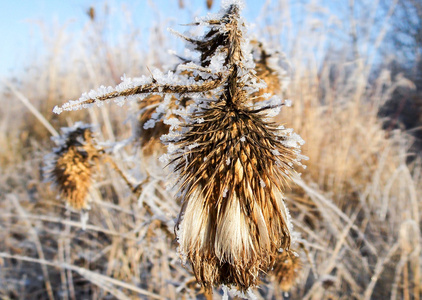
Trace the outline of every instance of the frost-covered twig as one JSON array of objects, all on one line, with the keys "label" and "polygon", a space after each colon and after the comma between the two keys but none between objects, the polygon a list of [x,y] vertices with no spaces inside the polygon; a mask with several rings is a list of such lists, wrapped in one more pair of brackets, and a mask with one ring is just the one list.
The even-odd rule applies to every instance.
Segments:
[{"label": "frost-covered twig", "polygon": [[113,89],[112,87],[100,87],[97,91],[93,90],[90,92],[82,95],[78,100],[72,101],[72,100],[64,104],[60,107],[56,106],[53,111],[59,115],[63,110],[68,111],[89,107],[88,106],[95,103],[101,105],[102,102],[120,97],[126,98],[130,96],[145,95],[157,93],[158,94],[166,94],[171,93],[184,95],[184,94],[205,92],[217,88],[223,80],[222,74],[216,74],[217,79],[206,81],[201,84],[197,84],[194,82],[187,84],[176,84],[160,83],[154,78],[150,79],[151,82],[143,83],[148,80],[146,78],[142,78],[140,86],[136,82],[128,81],[123,81],[120,85]]}]

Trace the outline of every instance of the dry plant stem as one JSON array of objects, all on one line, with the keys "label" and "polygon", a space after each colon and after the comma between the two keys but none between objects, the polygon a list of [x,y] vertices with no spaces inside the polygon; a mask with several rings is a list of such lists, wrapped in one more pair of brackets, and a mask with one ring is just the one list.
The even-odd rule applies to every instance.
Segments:
[{"label": "dry plant stem", "polygon": [[[122,291],[106,283],[100,282],[97,283],[98,287],[99,287],[113,296],[117,299],[122,300],[131,300],[130,298],[125,295]],[[92,298],[96,299],[94,298],[100,298],[100,296],[97,296]],[[103,294],[102,291],[101,294]]]},{"label": "dry plant stem", "polygon": [[207,300],[212,300],[213,298],[213,291],[210,289],[205,289],[204,291],[204,295],[206,299]]},{"label": "dry plant stem", "polygon": [[108,140],[113,142],[116,140],[115,137],[111,123],[109,111],[107,108],[107,107],[102,106],[104,107],[100,107],[101,114],[103,119],[103,124],[105,124],[106,131],[108,135]]},{"label": "dry plant stem", "polygon": [[3,78],[2,80],[4,84],[10,88],[10,89],[16,96],[29,110],[53,136],[57,136],[59,135],[57,131],[54,128],[45,118],[30,102],[26,97],[15,88],[13,84],[8,81],[8,80]]},{"label": "dry plant stem", "polygon": [[[131,239],[135,240],[135,238],[128,235],[123,235],[120,233],[116,231],[103,228],[89,224],[86,224],[86,228],[81,222],[79,222],[68,220],[64,220],[60,218],[56,218],[48,216],[36,215],[26,215],[26,219],[41,220],[41,221],[50,222],[66,225],[82,229],[83,228],[87,229],[85,230],[90,230],[107,234],[120,237],[124,237],[126,239]],[[12,218],[20,215],[12,214],[2,214],[0,217],[5,218]]]},{"label": "dry plant stem", "polygon": [[[325,269],[321,272],[323,276],[324,275],[329,275],[334,268],[336,267],[338,258],[340,253],[341,248],[342,249],[350,230],[351,229],[358,214],[357,211],[352,217],[347,225],[341,234],[339,235],[338,240],[335,247],[333,252],[330,254],[331,258],[329,262],[327,262]],[[320,281],[317,281],[303,298],[303,300],[311,299],[314,295],[316,289],[320,287],[321,283]],[[318,277],[322,277],[320,276],[318,275]]]},{"label": "dry plant stem", "polygon": [[356,281],[356,277],[355,279],[343,264],[339,264],[337,268],[338,268],[339,272],[340,273],[342,278],[352,287],[353,292],[357,295],[361,294],[362,289],[358,284]]},{"label": "dry plant stem", "polygon": [[422,283],[420,275],[421,268],[420,265],[420,258],[421,246],[419,245],[418,244],[413,254],[411,254],[411,270],[413,270],[413,287],[414,285],[413,292],[414,298],[415,300],[419,300],[422,293]]},{"label": "dry plant stem", "polygon": [[400,278],[403,270],[404,264],[408,263],[407,262],[406,252],[402,252],[400,257],[400,261],[398,263],[396,267],[396,273],[394,276],[394,281],[392,285],[391,286],[391,300],[396,300],[397,298],[397,293],[399,288]]},{"label": "dry plant stem", "polygon": [[408,262],[406,261],[404,265],[403,272],[403,296],[404,300],[410,300],[409,287],[409,279],[408,266]]},{"label": "dry plant stem", "polygon": [[[313,200],[314,199],[319,201],[316,202],[331,209],[340,217],[345,221],[349,223],[350,223],[350,218],[344,213],[331,201],[325,198],[324,196],[314,189],[312,188],[302,180],[300,179],[293,179],[296,184],[304,189],[310,196],[314,196]],[[359,234],[359,238],[361,238],[372,253],[373,254],[377,256],[377,250],[372,244],[365,236],[361,230],[355,225],[351,227]]]},{"label": "dry plant stem", "polygon": [[[66,263],[71,264],[71,238],[70,240],[71,225],[68,223],[65,224],[65,229],[64,233],[66,238],[65,241],[65,251]],[[76,300],[75,287],[74,288],[73,278],[71,270],[66,270],[67,274],[68,286],[71,300]],[[71,220],[71,212],[67,209],[65,214],[67,221],[70,222]]]},{"label": "dry plant stem", "polygon": [[121,239],[115,237],[112,242],[110,251],[109,252],[108,262],[107,264],[106,275],[110,277],[112,277],[113,270],[115,266],[114,261],[118,261],[116,259],[116,254],[118,250],[118,246],[121,242]]},{"label": "dry plant stem", "polygon": [[207,81],[200,85],[185,85],[157,84],[153,78],[151,83],[147,84],[128,89],[118,92],[117,91],[109,93],[97,98],[92,99],[88,99],[80,103],[73,105],[69,105],[66,109],[70,110],[73,108],[78,108],[82,106],[92,104],[97,102],[97,101],[101,102],[115,98],[124,97],[141,94],[162,93],[171,93],[184,94],[204,92],[212,90],[216,88],[221,85],[224,80],[222,74],[215,74],[217,77],[217,79]]},{"label": "dry plant stem", "polygon": [[[320,278],[319,277],[315,264],[315,261],[309,250],[306,248],[311,244],[303,242],[303,244],[301,247],[305,253],[312,272],[316,279]],[[316,248],[322,251],[326,251],[326,249],[324,249]]]},{"label": "dry plant stem", "polygon": [[[44,254],[40,240],[36,231],[29,220],[28,221],[27,215],[25,211],[21,206],[16,196],[12,194],[6,196],[9,200],[15,207],[19,215],[26,224],[29,230],[29,232],[33,239],[36,246],[37,252],[41,260],[45,260]],[[50,300],[54,300],[53,292],[47,268],[43,265],[41,265],[42,272],[45,279],[45,284],[48,296]]]},{"label": "dry plant stem", "polygon": [[[111,209],[117,212],[121,212],[128,215],[133,217],[134,216],[134,212],[130,209],[108,202],[104,201],[101,197],[92,197],[92,201],[106,208]],[[91,192],[99,193],[98,188],[98,187],[102,185],[96,185],[94,184],[92,190],[91,188]]]},{"label": "dry plant stem", "polygon": [[406,180],[406,185],[408,188],[410,199],[411,208],[412,216],[413,220],[418,224],[420,224],[420,216],[419,201],[415,185],[415,181],[413,179],[410,171],[408,167],[406,165],[404,169],[404,173]]},{"label": "dry plant stem", "polygon": [[310,247],[324,252],[328,252],[328,248],[327,250],[328,245],[327,243],[323,244],[322,242],[316,233],[315,233],[310,229],[302,224],[296,221],[293,221],[294,228],[296,228],[314,239],[319,244],[311,243],[307,241],[303,240],[301,240],[301,242]]},{"label": "dry plant stem", "polygon": [[[61,269],[60,271],[61,285],[63,292],[62,296],[64,300],[68,300],[68,288],[67,284],[66,271],[65,269]],[[65,262],[65,256],[64,251],[65,253],[64,246],[65,248],[63,238],[59,238],[58,243],[58,258],[61,264]]]},{"label": "dry plant stem", "polygon": [[[400,254],[400,259],[396,266],[395,271],[394,282],[393,280],[391,295],[391,300],[393,300],[397,299],[399,284],[401,277],[402,273],[403,275],[403,295],[409,294],[408,293],[408,270],[407,265],[409,261],[409,257],[405,251],[402,251],[401,256]],[[409,299],[405,297],[404,297],[404,299]],[[416,299],[416,294],[415,297]]]},{"label": "dry plant stem", "polygon": [[142,187],[143,183],[149,179],[145,179],[144,182],[143,182],[135,186],[132,184],[124,173],[118,166],[115,162],[109,155],[105,154],[104,155],[104,160],[105,162],[110,164],[113,168],[124,181],[129,188],[133,194],[138,195]]},{"label": "dry plant stem", "polygon": [[39,264],[45,267],[48,266],[59,268],[63,268],[69,270],[74,271],[88,280],[102,288],[109,288],[114,285],[115,286],[130,290],[141,295],[147,296],[151,299],[165,300],[165,298],[153,293],[121,281],[100,274],[89,270],[84,268],[79,267],[66,263],[62,264],[49,261],[42,259],[38,259],[25,256],[16,255],[12,255],[8,253],[0,252],[0,257],[10,259],[14,259],[22,261],[30,262]]},{"label": "dry plant stem", "polygon": [[385,264],[387,264],[393,255],[398,251],[400,247],[399,243],[395,243],[389,250],[385,256],[384,258],[379,257],[376,265],[374,270],[374,274],[372,275],[371,280],[366,289],[363,295],[363,299],[366,300],[370,300],[372,295],[373,290],[384,268]]},{"label": "dry plant stem", "polygon": [[[113,221],[109,210],[102,206],[100,206],[100,210],[103,217],[103,219],[105,223],[109,229],[110,230],[114,232],[117,232]],[[91,189],[89,196],[93,199],[98,198],[96,199],[101,199],[101,195],[97,189]],[[121,235],[117,235],[115,236],[119,236]]]},{"label": "dry plant stem", "polygon": [[357,211],[351,218],[349,222],[341,234],[339,235],[338,240],[333,251],[331,255],[331,258],[323,272],[324,276],[326,274],[330,274],[333,269],[334,269],[336,265],[336,261],[338,258],[340,251],[345,243],[346,243],[346,239],[350,231],[350,230],[353,226],[356,219],[358,215]]}]

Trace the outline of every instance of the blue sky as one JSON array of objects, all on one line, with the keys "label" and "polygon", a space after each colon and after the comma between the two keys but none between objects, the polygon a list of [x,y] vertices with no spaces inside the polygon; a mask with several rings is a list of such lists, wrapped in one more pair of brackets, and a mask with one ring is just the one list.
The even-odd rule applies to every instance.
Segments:
[{"label": "blue sky", "polygon": [[37,45],[42,38],[40,23],[42,22],[47,25],[53,24],[54,20],[64,20],[80,16],[83,11],[87,1],[79,0],[58,1],[50,0],[31,0],[9,1],[2,0],[0,3],[0,34],[2,37],[0,51],[0,74],[4,75],[16,68],[21,67],[27,56],[33,51],[37,51]]},{"label": "blue sky", "polygon": [[[36,56],[41,54],[42,50],[43,39],[48,38],[48,33],[54,27],[59,27],[68,22],[68,30],[80,30],[88,20],[86,12],[90,6],[96,7],[104,5],[105,1],[101,0],[22,0],[16,1],[0,0],[0,34],[1,38],[0,53],[0,76],[7,76],[16,71],[20,70]],[[159,10],[164,18],[173,18],[187,23],[192,15],[205,15],[207,11],[204,0],[183,0],[186,9],[181,10],[178,6],[178,0],[136,0],[128,1],[111,0],[107,1],[112,10],[126,3],[133,15],[137,27],[145,32],[156,18],[155,12]],[[247,0],[244,15],[249,21],[253,21],[259,14],[263,1]],[[214,0],[212,12],[218,11],[220,4],[220,0]],[[112,11],[109,16],[113,17]]]}]

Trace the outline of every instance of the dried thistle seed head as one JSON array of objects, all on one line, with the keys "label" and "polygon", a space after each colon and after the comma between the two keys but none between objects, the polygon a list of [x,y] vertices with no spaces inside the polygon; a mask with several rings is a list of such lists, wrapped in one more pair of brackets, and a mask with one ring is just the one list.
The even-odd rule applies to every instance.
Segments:
[{"label": "dried thistle seed head", "polygon": [[233,34],[227,34],[229,31],[238,32],[237,23],[239,16],[239,5],[229,5],[226,11],[222,14],[220,19],[210,20],[204,20],[204,22],[211,26],[210,30],[206,33],[202,39],[196,39],[184,38],[193,45],[194,49],[200,53],[200,63],[202,67],[210,67],[211,70],[216,70],[217,67],[223,67],[229,65],[234,62],[234,59],[240,60],[241,56],[240,43],[241,35],[237,36]]},{"label": "dried thistle seed head", "polygon": [[[159,121],[164,120],[164,124],[170,125],[169,134],[161,139],[168,142],[168,154],[163,155],[164,159],[170,158],[180,184],[179,198],[183,203],[176,229],[181,253],[191,264],[197,280],[207,288],[220,284],[233,285],[244,291],[258,283],[260,274],[271,269],[279,249],[289,250],[291,225],[288,212],[284,205],[282,192],[290,177],[294,173],[293,165],[300,161],[300,146],[304,141],[290,130],[266,121],[282,104],[281,99],[274,97],[259,103],[254,103],[255,93],[264,87],[256,77],[255,65],[248,40],[243,37],[246,31],[245,22],[239,15],[241,0],[227,0],[223,11],[213,19],[204,19],[197,25],[206,25],[209,31],[200,39],[184,37],[199,53],[199,59],[186,62],[185,67],[191,71],[181,72],[179,68],[167,75],[154,71],[151,78],[126,79],[115,88],[101,87],[97,90],[84,94],[76,101],[72,101],[54,109],[55,113],[85,107],[115,98],[121,102],[128,98],[154,94],[161,95],[163,99],[149,120],[143,123],[143,129],[152,128]],[[177,100],[175,109],[170,108],[172,94]],[[183,105],[182,100],[187,96],[191,101],[190,105]],[[178,116],[174,121],[170,117],[172,113]]]},{"label": "dried thistle seed head", "polygon": [[230,5],[220,20],[207,20],[210,30],[201,41],[195,41],[196,49],[201,52],[201,63],[211,69],[216,68],[221,70],[224,75],[221,85],[210,99],[196,102],[199,107],[186,120],[185,126],[170,140],[169,151],[173,156],[174,171],[178,173],[180,185],[180,198],[183,202],[176,229],[178,235],[179,249],[183,259],[190,262],[198,282],[208,288],[218,284],[232,285],[243,291],[258,284],[259,276],[272,268],[279,249],[289,250],[291,226],[288,212],[284,204],[282,191],[294,172],[293,165],[298,161],[301,139],[291,131],[275,125],[266,120],[270,115],[265,111],[274,107],[271,103],[262,105],[253,105],[253,94],[260,86],[257,82],[251,53],[244,52],[250,48],[243,37],[245,30],[243,22],[239,16],[239,8],[235,5]]},{"label": "dried thistle seed head", "polygon": [[[177,128],[180,118],[171,112],[177,107],[175,97],[165,97],[158,95],[151,95],[140,101],[138,105],[139,111],[136,122],[134,134],[142,149],[145,156],[149,156],[155,154],[164,154],[165,148],[161,140],[161,136],[168,134],[171,127]],[[184,97],[178,102],[178,106],[185,108],[191,99]]]},{"label": "dried thistle seed head", "polygon": [[176,143],[181,149],[188,149],[175,158],[175,170],[180,173],[183,202],[181,217],[178,222],[179,249],[191,263],[195,274],[199,282],[207,287],[220,284],[235,285],[240,289],[245,290],[258,283],[260,272],[269,270],[273,264],[279,248],[290,249],[290,226],[289,215],[284,205],[282,191],[292,171],[292,165],[296,158],[295,149],[286,146],[281,142],[286,137],[280,136],[276,126],[263,120],[262,115],[247,110],[229,109],[222,100],[196,116],[202,121],[191,125],[191,129]]},{"label": "dried thistle seed head", "polygon": [[299,257],[296,252],[290,250],[286,251],[283,251],[277,255],[272,273],[272,275],[275,280],[279,285],[282,291],[288,292],[295,283],[298,277],[300,269],[301,269],[301,265]]},{"label": "dried thistle seed head", "polygon": [[280,53],[271,49],[263,43],[255,40],[251,41],[252,47],[253,56],[256,66],[255,65],[256,76],[265,82],[267,86],[265,88],[261,88],[254,96],[261,96],[267,93],[274,95],[275,94],[280,94],[285,91],[288,85],[289,81],[289,77],[284,67],[281,66],[281,61],[284,56]]},{"label": "dried thistle seed head", "polygon": [[76,209],[80,209],[87,208],[87,204],[86,197],[92,181],[93,169],[100,154],[94,143],[92,130],[90,125],[85,124],[78,122],[73,127],[67,128],[62,128],[63,134],[54,140],[58,146],[49,157],[49,161],[46,169],[48,178],[47,179],[53,183],[59,191],[61,195],[69,205]]},{"label": "dried thistle seed head", "polygon": [[261,96],[267,93],[272,94],[279,94],[281,91],[281,87],[279,75],[273,70],[266,65],[259,62],[256,65],[257,77],[262,80],[267,84],[267,87],[261,89],[254,95],[259,96]]}]

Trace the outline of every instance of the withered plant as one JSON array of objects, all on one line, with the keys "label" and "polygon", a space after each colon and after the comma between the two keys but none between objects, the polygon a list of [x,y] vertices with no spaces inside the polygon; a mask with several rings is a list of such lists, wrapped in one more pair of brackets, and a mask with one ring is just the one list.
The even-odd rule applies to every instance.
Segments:
[{"label": "withered plant", "polygon": [[47,162],[45,170],[47,180],[53,183],[57,188],[61,195],[71,207],[78,210],[88,208],[87,198],[88,190],[92,182],[92,177],[100,155],[98,150],[94,141],[92,129],[90,125],[77,122],[74,126],[66,128],[62,128],[62,135],[54,139],[57,146],[49,156]]},{"label": "withered plant", "polygon": [[283,251],[280,253],[278,255],[272,271],[272,275],[282,291],[287,293],[295,283],[298,278],[299,273],[301,266],[301,262],[298,254],[291,250]]},{"label": "withered plant", "polygon": [[[295,174],[294,165],[301,165],[300,147],[304,142],[298,135],[271,120],[279,112],[281,107],[290,103],[272,95],[279,80],[274,69],[268,68],[266,52],[261,51],[256,65],[252,53],[252,46],[247,37],[247,28],[241,16],[239,2],[232,1],[217,15],[203,19],[190,25],[207,27],[207,32],[200,38],[179,35],[197,52],[199,56],[188,57],[173,70],[165,74],[153,69],[150,77],[126,78],[116,87],[103,87],[85,94],[79,99],[55,108],[56,113],[88,107],[114,99],[119,105],[130,99],[140,101],[145,114],[141,116],[142,129],[148,134],[141,139],[144,146],[159,134],[169,131],[160,138],[167,146],[167,151],[160,159],[172,166],[171,172],[177,177],[177,199],[182,205],[175,230],[182,260],[190,262],[197,281],[207,289],[223,284],[234,287],[243,292],[258,284],[260,276],[272,269],[279,251],[290,253],[292,227],[289,214],[283,200],[283,191]],[[165,127],[153,129],[158,124]]]}]

